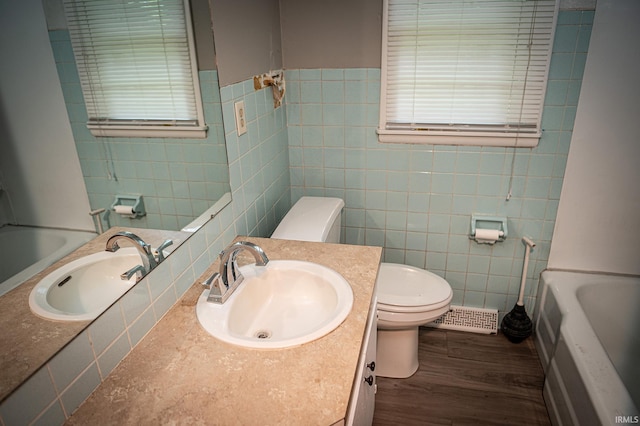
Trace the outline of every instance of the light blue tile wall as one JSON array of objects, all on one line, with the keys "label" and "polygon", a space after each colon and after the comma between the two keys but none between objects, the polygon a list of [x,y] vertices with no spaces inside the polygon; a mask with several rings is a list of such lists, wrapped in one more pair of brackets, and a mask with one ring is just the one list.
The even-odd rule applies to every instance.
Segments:
[{"label": "light blue tile wall", "polygon": [[110,226],[129,226],[162,229],[181,229],[228,191],[228,169],[226,160],[220,98],[217,75],[217,71],[200,71],[199,77],[205,120],[209,128],[206,139],[140,138],[96,138],[86,129],[87,115],[68,31],[58,30],[49,32],[57,68],[90,202],[92,208],[108,208],[114,201],[116,194],[127,195],[143,194],[147,213],[145,217],[134,219],[123,218],[117,215],[110,215]]},{"label": "light blue tile wall", "polygon": [[[232,194],[232,202],[177,249],[162,263],[54,357],[0,404],[0,424],[12,425],[37,423],[51,425],[62,424],[142,339],[215,259],[220,251],[238,235],[269,236],[290,206],[290,183],[288,165],[288,145],[284,106],[274,109],[270,89],[253,91],[252,80],[221,88],[222,105],[228,151]],[[233,102],[244,100],[247,112],[248,132],[239,138],[235,129]]]},{"label": "light blue tile wall", "polygon": [[[287,108],[292,202],[304,195],[335,196],[345,199],[343,241],[347,243],[384,246],[384,261],[404,263],[426,268],[446,278],[454,289],[453,304],[477,307],[495,308],[504,314],[516,301],[522,273],[524,251],[521,236],[529,236],[538,244],[531,255],[527,284],[527,306],[533,310],[539,273],[546,267],[593,19],[593,11],[562,11],[559,16],[554,45],[542,123],[544,131],[538,147],[531,149],[511,148],[386,144],[378,143],[375,131],[378,122],[380,79],[380,69],[303,69],[287,71]],[[468,238],[472,212],[508,216],[509,239],[494,246],[479,245]],[[514,162],[513,195],[509,202],[505,200],[508,191],[512,158]]]}]

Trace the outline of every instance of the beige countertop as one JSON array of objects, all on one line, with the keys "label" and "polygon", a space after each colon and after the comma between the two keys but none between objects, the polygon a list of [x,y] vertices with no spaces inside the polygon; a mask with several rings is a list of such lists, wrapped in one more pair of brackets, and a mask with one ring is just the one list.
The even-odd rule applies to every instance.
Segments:
[{"label": "beige countertop", "polygon": [[[86,328],[90,321],[68,322],[60,322],[43,319],[33,314],[29,307],[29,295],[34,286],[44,277],[61,266],[84,256],[104,250],[108,238],[117,232],[127,230],[135,233],[152,246],[156,247],[168,238],[174,239],[174,245],[169,250],[180,244],[190,235],[183,232],[132,228],[113,227],[26,281],[0,298],[0,324],[2,328],[0,343],[0,401],[15,389],[53,356],[79,333]],[[128,243],[123,242],[123,248]]]},{"label": "beige countertop", "polygon": [[240,239],[253,242],[262,247],[271,260],[286,259],[313,261],[336,270],[350,283],[354,296],[353,310],[339,327],[324,337],[301,346],[276,350],[262,350],[237,347],[215,339],[200,326],[195,313],[196,302],[203,289],[199,282],[217,269],[217,260],[208,270],[68,420],[68,425],[107,424],[164,424],[331,425],[345,418],[369,311],[375,289],[375,282],[382,252],[382,248],[303,242],[245,237]]}]

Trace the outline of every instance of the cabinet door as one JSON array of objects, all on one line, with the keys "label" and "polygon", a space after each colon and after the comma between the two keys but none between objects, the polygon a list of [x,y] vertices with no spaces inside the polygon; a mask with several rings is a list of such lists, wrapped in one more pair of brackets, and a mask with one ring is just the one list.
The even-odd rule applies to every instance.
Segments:
[{"label": "cabinet door", "polygon": [[377,319],[376,300],[372,304],[373,308],[369,313],[369,319],[367,325],[354,385],[352,392],[350,405],[347,421],[347,425],[363,426],[369,426],[372,424],[375,406],[376,380],[375,365],[376,355]]}]

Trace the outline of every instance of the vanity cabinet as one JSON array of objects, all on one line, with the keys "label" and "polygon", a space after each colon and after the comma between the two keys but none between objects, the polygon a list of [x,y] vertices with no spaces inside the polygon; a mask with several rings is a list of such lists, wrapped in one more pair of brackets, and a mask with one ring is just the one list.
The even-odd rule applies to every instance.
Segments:
[{"label": "vanity cabinet", "polygon": [[[327,267],[348,278],[354,297],[353,307],[345,320],[332,332],[310,343],[285,350],[261,351],[231,346],[210,336],[198,322],[195,306],[202,292],[201,286],[195,283],[67,421],[69,425],[110,424],[186,423],[209,424],[213,422],[232,424],[301,425],[312,423],[325,425],[371,425],[374,412],[376,369],[372,363],[375,359],[377,326],[375,292],[376,276],[382,255],[381,247],[354,246],[250,237],[237,237],[258,245],[274,260],[296,260],[314,262]],[[217,270],[218,265],[214,263],[201,275],[200,282]],[[120,396],[116,404],[112,399],[115,393]]]},{"label": "vanity cabinet", "polygon": [[347,426],[368,426],[372,424],[375,406],[375,396],[377,388],[375,363],[376,357],[377,319],[376,299],[374,297],[369,313],[356,374],[349,405],[346,422]]}]

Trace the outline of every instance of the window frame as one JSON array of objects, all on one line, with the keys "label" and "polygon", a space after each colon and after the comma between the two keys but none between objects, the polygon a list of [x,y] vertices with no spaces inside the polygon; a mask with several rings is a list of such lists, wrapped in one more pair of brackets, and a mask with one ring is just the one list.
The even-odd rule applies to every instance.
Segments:
[{"label": "window frame", "polygon": [[389,0],[383,0],[381,76],[379,122],[376,130],[379,142],[388,143],[481,146],[516,147],[525,147],[529,148],[537,146],[542,135],[541,123],[550,65],[559,7],[559,0],[555,0],[555,6],[547,49],[546,68],[539,103],[537,122],[533,131],[504,128],[493,126],[486,128],[480,125],[467,129],[463,127],[454,127],[450,129],[443,129],[444,125],[440,125],[436,128],[396,129],[389,129],[387,119],[387,88],[389,63],[388,59],[389,15]]}]

